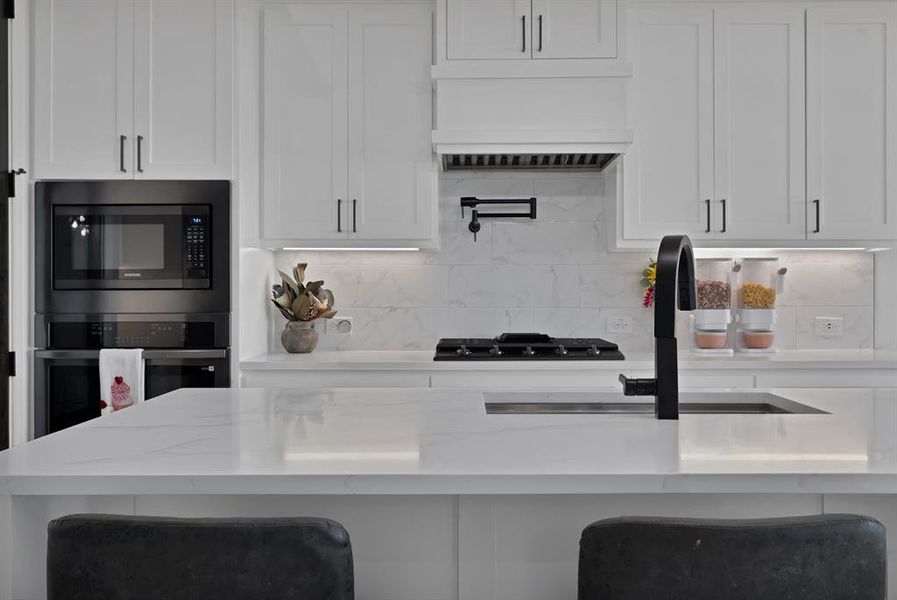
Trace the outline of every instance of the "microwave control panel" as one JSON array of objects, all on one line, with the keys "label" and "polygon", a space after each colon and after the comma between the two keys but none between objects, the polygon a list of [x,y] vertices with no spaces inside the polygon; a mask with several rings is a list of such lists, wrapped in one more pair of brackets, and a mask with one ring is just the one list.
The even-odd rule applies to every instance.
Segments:
[{"label": "microwave control panel", "polygon": [[184,261],[184,271],[185,279],[208,279],[210,271],[209,258],[209,214],[197,215],[185,215],[184,230],[184,247],[183,251]]}]

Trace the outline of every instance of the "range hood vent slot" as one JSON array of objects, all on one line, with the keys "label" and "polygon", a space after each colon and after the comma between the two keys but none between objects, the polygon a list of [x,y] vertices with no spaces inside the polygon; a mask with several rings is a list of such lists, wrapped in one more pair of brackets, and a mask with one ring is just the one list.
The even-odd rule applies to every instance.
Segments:
[{"label": "range hood vent slot", "polygon": [[611,153],[555,153],[553,154],[442,154],[443,167],[444,171],[467,170],[505,170],[528,169],[567,169],[601,171],[619,155]]}]

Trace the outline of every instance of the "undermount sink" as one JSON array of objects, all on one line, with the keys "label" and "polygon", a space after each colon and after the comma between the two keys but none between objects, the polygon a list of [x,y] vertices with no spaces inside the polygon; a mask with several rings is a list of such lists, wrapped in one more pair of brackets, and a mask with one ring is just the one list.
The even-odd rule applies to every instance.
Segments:
[{"label": "undermount sink", "polygon": [[[484,394],[486,414],[654,414],[654,402],[627,402],[617,393],[561,392],[494,392]],[[753,414],[757,415],[816,414],[829,414],[824,411],[766,392],[696,392],[680,394],[679,414]]]}]

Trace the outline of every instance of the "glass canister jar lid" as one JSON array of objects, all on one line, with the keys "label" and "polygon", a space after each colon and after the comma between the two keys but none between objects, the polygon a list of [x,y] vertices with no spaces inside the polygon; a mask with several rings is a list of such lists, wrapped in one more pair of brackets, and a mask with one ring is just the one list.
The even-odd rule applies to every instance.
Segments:
[{"label": "glass canister jar lid", "polygon": [[702,258],[696,260],[696,281],[698,310],[726,310],[730,308],[731,292],[730,278],[734,261],[730,258]]}]

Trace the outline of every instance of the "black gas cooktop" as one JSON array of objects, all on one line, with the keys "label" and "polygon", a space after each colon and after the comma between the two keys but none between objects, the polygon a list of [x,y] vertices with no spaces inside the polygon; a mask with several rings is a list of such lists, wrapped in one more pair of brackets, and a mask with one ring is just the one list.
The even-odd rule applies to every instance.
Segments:
[{"label": "black gas cooktop", "polygon": [[445,338],[438,341],[434,361],[497,360],[623,360],[624,356],[615,344],[599,338],[554,338],[545,334],[515,333],[506,333],[492,339],[464,338]]}]

